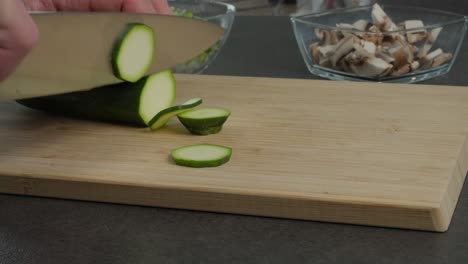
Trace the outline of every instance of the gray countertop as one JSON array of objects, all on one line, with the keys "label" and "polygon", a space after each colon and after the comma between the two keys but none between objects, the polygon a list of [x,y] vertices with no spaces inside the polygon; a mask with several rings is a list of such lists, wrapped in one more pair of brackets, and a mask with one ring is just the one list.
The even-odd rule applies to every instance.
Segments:
[{"label": "gray countertop", "polygon": [[[4,195],[0,195],[0,264],[22,263],[98,263],[102,264],[135,263],[375,263],[388,263],[466,263],[468,259],[468,192],[463,190],[448,233],[439,233],[279,219],[133,206]],[[222,53],[206,73],[213,74],[301,78],[315,78],[309,74],[298,53],[288,17],[238,17],[228,43]],[[445,76],[425,83],[432,84],[468,85],[468,75],[464,72],[468,54],[468,42],[466,42],[452,71]],[[468,2],[451,0],[439,1],[400,1],[394,0],[385,2],[417,4],[464,13],[468,13]]]}]

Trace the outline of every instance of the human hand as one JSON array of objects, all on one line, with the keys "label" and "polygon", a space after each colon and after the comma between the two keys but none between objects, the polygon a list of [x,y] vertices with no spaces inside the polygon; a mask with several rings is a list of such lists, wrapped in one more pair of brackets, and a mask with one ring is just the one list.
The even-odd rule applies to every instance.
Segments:
[{"label": "human hand", "polygon": [[21,1],[17,0],[0,0],[0,81],[6,79],[14,70],[34,46],[37,41],[38,35],[37,28],[27,11],[98,11],[147,13],[168,14],[172,14],[171,9],[166,0],[25,0]]},{"label": "human hand", "polygon": [[166,14],[172,14],[171,9],[166,0],[23,0],[28,10],[37,11],[102,11],[125,12],[149,13]]},{"label": "human hand", "polygon": [[22,2],[17,0],[0,0],[0,81],[6,79],[13,71],[33,47],[37,41],[38,35],[36,26],[26,10]]}]

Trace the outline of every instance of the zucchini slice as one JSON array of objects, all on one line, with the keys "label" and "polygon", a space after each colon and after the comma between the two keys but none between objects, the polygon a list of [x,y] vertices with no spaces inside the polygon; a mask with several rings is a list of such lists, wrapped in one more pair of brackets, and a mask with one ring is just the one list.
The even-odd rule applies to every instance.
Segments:
[{"label": "zucchini slice", "polygon": [[112,68],[115,76],[120,79],[129,82],[136,82],[145,76],[153,61],[155,46],[155,37],[153,29],[146,25],[138,23],[131,23],[126,25],[125,29],[120,33],[113,47],[111,56]]},{"label": "zucchini slice", "polygon": [[227,147],[218,145],[206,144],[197,144],[177,148],[171,151],[171,156],[174,161],[178,165],[196,168],[213,167],[217,167],[222,165],[228,162],[232,155],[232,148]]},{"label": "zucchini slice", "polygon": [[33,109],[69,117],[73,117],[81,119],[87,119],[140,126],[147,126],[150,120],[162,110],[174,104],[176,85],[172,72],[168,70],[148,76],[135,83],[129,83],[125,82],[114,85],[106,86],[83,92],[79,92],[21,100],[17,100],[18,103]]},{"label": "zucchini slice", "polygon": [[187,111],[178,115],[178,118],[183,125],[193,134],[202,135],[206,135],[218,133],[221,131],[224,124],[231,114],[229,110],[221,108],[201,108],[203,109],[198,109]]},{"label": "zucchini slice", "polygon": [[183,105],[173,106],[162,110],[154,116],[148,124],[151,130],[156,130],[166,125],[167,123],[172,117],[177,115],[183,112],[190,110],[199,105],[202,103],[202,99],[198,98],[193,98],[182,104]]}]

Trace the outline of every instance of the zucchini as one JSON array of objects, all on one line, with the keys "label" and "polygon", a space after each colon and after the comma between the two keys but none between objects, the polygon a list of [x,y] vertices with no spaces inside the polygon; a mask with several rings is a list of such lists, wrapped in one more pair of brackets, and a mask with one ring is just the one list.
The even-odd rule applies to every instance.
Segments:
[{"label": "zucchini", "polygon": [[126,82],[102,87],[88,91],[20,100],[16,102],[34,109],[76,118],[121,123],[139,126],[147,126],[153,117],[163,110],[169,107],[174,103],[175,95],[175,80],[171,72],[168,70],[145,77],[136,83],[128,83]]},{"label": "zucchini", "polygon": [[153,29],[146,25],[138,23],[131,23],[126,25],[125,29],[120,33],[116,40],[112,49],[111,58],[113,72],[116,77],[127,82],[136,82],[145,76],[153,61],[155,46],[155,37]]},{"label": "zucchini", "polygon": [[202,99],[198,98],[193,98],[184,103],[184,104],[167,108],[161,111],[156,115],[152,118],[148,124],[151,130],[156,130],[164,126],[172,117],[184,112],[190,110],[199,105],[202,103]]},{"label": "zucchini", "polygon": [[221,108],[204,108],[202,109],[197,109],[185,112],[178,115],[179,120],[186,128],[189,131],[193,134],[202,135],[206,135],[218,133],[221,131],[224,124],[229,117],[231,113],[229,110]]},{"label": "zucchini", "polygon": [[185,146],[174,149],[171,152],[171,156],[174,161],[177,165],[191,167],[196,168],[213,167],[217,167],[222,165],[228,162],[232,155],[232,149],[228,147],[218,145],[206,144],[197,144],[193,145]]}]

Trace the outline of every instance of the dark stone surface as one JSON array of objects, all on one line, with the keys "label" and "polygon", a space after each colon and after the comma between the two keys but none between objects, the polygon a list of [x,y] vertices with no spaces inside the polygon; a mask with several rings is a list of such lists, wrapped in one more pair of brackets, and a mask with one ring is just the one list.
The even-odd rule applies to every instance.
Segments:
[{"label": "dark stone surface", "polygon": [[[4,195],[0,195],[0,264],[29,263],[71,264],[82,263],[116,264],[121,263],[327,263],[412,263],[417,264],[466,263],[468,259],[468,193],[463,191],[449,231],[445,233],[438,233],[278,219],[154,208]],[[288,17],[238,17],[230,39],[224,51],[206,73],[215,74],[301,78],[311,78],[300,57],[290,27]],[[446,76],[426,83],[468,85],[468,76],[464,72],[464,63],[468,57],[468,43],[466,43],[451,73]],[[468,9],[468,3],[464,1],[401,1],[393,0],[394,3],[420,4],[465,13]]]}]

